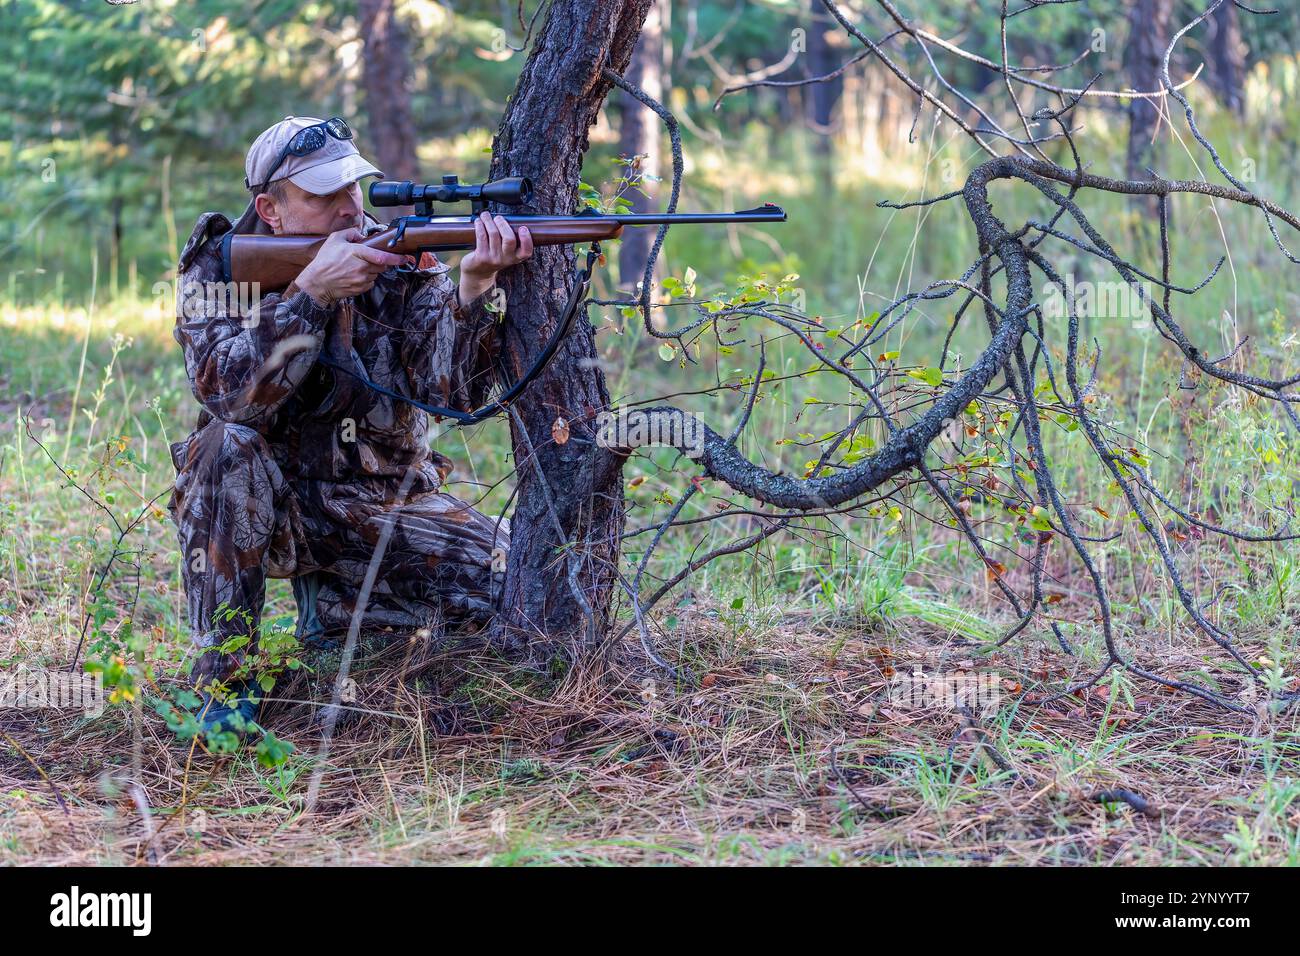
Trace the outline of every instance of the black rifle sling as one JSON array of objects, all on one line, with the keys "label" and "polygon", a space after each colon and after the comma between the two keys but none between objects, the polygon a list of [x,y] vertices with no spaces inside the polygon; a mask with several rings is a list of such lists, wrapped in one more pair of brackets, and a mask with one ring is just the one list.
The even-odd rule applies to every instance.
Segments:
[{"label": "black rifle sling", "polygon": [[403,402],[432,415],[451,419],[458,427],[476,424],[503,412],[545,368],[553,358],[570,328],[586,293],[595,263],[600,255],[600,242],[593,242],[587,253],[587,265],[575,269],[575,282],[565,309],[552,336],[538,358],[519,380],[508,387],[500,396],[477,409],[467,413],[448,408],[423,403],[373,382],[366,376],[335,362],[322,353],[315,360],[321,364],[353,377],[371,390]]}]

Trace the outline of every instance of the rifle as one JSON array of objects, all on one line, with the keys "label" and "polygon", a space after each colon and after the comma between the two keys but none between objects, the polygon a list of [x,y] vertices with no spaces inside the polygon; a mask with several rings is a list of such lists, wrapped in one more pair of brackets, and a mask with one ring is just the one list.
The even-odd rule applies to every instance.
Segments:
[{"label": "rifle", "polygon": [[[355,369],[337,363],[322,353],[315,361],[359,380],[365,387],[462,426],[475,424],[503,412],[550,363],[580,310],[585,314],[584,300],[592,271],[600,255],[600,241],[619,237],[624,227],[682,223],[741,222],[785,222],[785,210],[769,202],[757,208],[731,213],[641,214],[606,215],[589,208],[573,216],[505,215],[513,227],[527,225],[535,246],[590,242],[585,266],[575,269],[575,281],[557,327],[530,368],[497,397],[471,413],[423,403],[377,384]],[[529,179],[515,176],[479,185],[459,184],[455,175],[448,175],[440,186],[388,181],[374,182],[369,189],[371,204],[378,207],[415,205],[415,215],[399,217],[384,230],[362,240],[373,248],[405,254],[475,248],[474,219],[490,201],[508,206],[528,203],[533,195]],[[239,235],[227,233],[220,244],[225,282],[257,282],[267,290],[286,287],[314,257],[326,237]],[[433,217],[432,203],[472,202],[472,217]]]},{"label": "rifle", "polygon": [[[362,240],[366,245],[385,251],[418,256],[423,251],[439,252],[475,248],[475,219],[489,201],[508,206],[528,204],[534,191],[527,177],[510,177],[478,185],[459,184],[456,175],[447,175],[441,185],[423,185],[410,182],[379,181],[370,185],[369,194],[373,207],[414,205],[416,214],[397,218],[385,229]],[[618,238],[625,227],[686,223],[785,222],[787,213],[774,203],[732,213],[602,214],[590,208],[569,216],[510,214],[503,216],[515,229],[527,225],[535,246],[591,242]],[[257,282],[265,290],[285,288],[312,260],[326,237],[301,235],[285,236],[235,235],[228,233],[222,241],[222,259],[225,282]],[[433,216],[433,203],[472,202],[472,216]]]}]

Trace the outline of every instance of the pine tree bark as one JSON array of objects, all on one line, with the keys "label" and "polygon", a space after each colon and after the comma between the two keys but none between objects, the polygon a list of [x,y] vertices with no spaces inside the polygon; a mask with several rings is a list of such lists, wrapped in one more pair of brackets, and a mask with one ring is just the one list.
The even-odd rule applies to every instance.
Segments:
[{"label": "pine tree bark", "polygon": [[[502,603],[492,638],[509,647],[527,646],[537,660],[561,650],[571,656],[599,642],[608,632],[624,516],[621,470],[624,459],[595,445],[595,415],[610,404],[607,386],[598,362],[593,327],[580,317],[550,364],[513,405],[511,429],[518,484]],[[583,157],[589,145],[588,133],[612,85],[602,70],[624,75],[652,0],[553,0],[529,53],[494,140],[490,177],[529,176],[535,188],[532,203],[519,211],[542,213],[575,212]],[[527,370],[555,328],[572,286],[576,251],[570,246],[539,247],[530,260],[501,274],[498,280],[507,297],[501,370],[513,382]],[[560,442],[552,428],[561,417],[569,427],[567,440]]]},{"label": "pine tree bark", "polygon": [[[1123,55],[1130,85],[1134,90],[1146,92],[1161,89],[1159,66],[1168,42],[1173,0],[1136,0],[1129,9],[1129,34]],[[1159,119],[1161,104],[1150,98],[1132,98],[1129,107],[1129,136],[1126,160],[1126,178],[1131,179],[1147,179],[1146,166],[1150,165],[1153,152],[1153,141]]]},{"label": "pine tree bark", "polygon": [[[411,73],[407,40],[402,24],[396,15],[395,0],[359,0],[360,25],[363,42],[363,62],[362,77],[367,115],[367,140],[376,162],[388,180],[419,180],[419,173],[410,93],[408,82]],[[412,213],[411,207],[389,207],[382,211],[390,218]]]},{"label": "pine tree bark", "polygon": [[[1147,92],[1161,90],[1160,64],[1168,43],[1174,0],[1137,0],[1130,6],[1128,24],[1129,32],[1124,51],[1124,63],[1132,90]],[[1129,132],[1126,155],[1125,177],[1132,180],[1151,179],[1147,167],[1156,168],[1160,151],[1156,137],[1162,109],[1168,110],[1168,100],[1143,97],[1131,99],[1129,105]],[[1131,226],[1134,238],[1141,240],[1152,235],[1159,216],[1159,202],[1156,196],[1130,196],[1130,203],[1137,215]]]},{"label": "pine tree bark", "polygon": [[1212,84],[1220,100],[1230,111],[1239,116],[1243,115],[1245,106],[1243,86],[1246,66],[1245,61],[1245,46],[1242,39],[1237,8],[1230,0],[1217,9],[1213,15],[1213,33],[1210,39],[1210,53],[1213,65],[1211,74]]},{"label": "pine tree bark", "polygon": [[[820,0],[810,0],[810,12],[805,69],[808,76],[825,76],[840,66],[836,51],[841,34]],[[832,126],[835,106],[843,93],[843,76],[808,86],[808,118],[815,134],[814,147],[820,157],[827,158],[833,155]]]}]

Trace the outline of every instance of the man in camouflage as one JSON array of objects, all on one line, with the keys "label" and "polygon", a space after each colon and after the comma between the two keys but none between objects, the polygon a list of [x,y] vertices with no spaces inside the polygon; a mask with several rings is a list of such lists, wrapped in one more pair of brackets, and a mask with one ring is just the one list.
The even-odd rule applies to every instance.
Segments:
[{"label": "man in camouflage", "polygon": [[[205,729],[221,729],[232,710],[247,718],[256,713],[257,691],[240,670],[246,654],[255,649],[267,577],[293,578],[301,610],[314,608],[323,630],[345,630],[356,610],[363,578],[384,528],[392,529],[363,615],[367,624],[414,630],[434,619],[484,624],[495,611],[509,526],[439,489],[453,468],[450,460],[427,446],[428,415],[316,360],[322,354],[380,385],[424,403],[470,411],[485,402],[499,345],[496,317],[486,308],[498,271],[531,256],[531,236],[484,212],[476,222],[476,248],[462,258],[458,287],[431,253],[419,260],[368,248],[356,241],[378,224],[362,208],[360,180],[382,174],[359,155],[345,123],[291,116],[260,134],[246,156],[251,202],[237,225],[217,212],[201,215],[179,260],[177,337],[194,394],[202,406],[194,433],[171,447],[177,476],[170,506],[179,534],[195,662],[191,673],[200,689],[217,689],[217,700],[205,696]],[[264,295],[245,313],[204,292],[223,279],[219,239],[232,229],[236,233],[329,234],[316,257],[285,290]],[[250,640],[230,653],[217,650],[237,637]]]}]

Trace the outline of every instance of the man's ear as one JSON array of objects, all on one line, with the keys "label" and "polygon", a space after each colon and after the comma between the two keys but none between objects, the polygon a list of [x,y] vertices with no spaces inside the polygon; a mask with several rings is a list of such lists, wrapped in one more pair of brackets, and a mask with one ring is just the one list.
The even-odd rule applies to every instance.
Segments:
[{"label": "man's ear", "polygon": [[269,193],[260,193],[255,198],[255,209],[260,218],[270,226],[273,232],[277,233],[281,232],[282,218],[274,198]]}]

